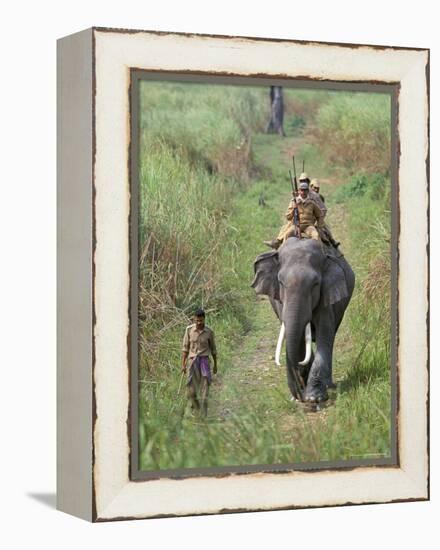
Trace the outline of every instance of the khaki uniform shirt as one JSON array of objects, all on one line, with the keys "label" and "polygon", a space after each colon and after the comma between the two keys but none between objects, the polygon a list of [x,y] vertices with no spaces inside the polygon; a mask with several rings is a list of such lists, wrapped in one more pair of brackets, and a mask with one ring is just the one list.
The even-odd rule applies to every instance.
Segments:
[{"label": "khaki uniform shirt", "polygon": [[[327,208],[321,198],[319,194],[311,190],[309,192],[308,198],[315,203],[318,207],[321,213],[322,219],[324,219],[327,212]],[[293,198],[289,204],[288,209],[286,213],[286,219],[290,221],[293,219],[294,202]],[[303,223],[301,220],[301,224]]]},{"label": "khaki uniform shirt", "polygon": [[297,202],[300,220],[300,225],[302,229],[309,226],[314,226],[316,221],[318,227],[323,227],[323,216],[319,208],[313,200],[308,197],[304,200],[300,197],[297,197]]},{"label": "khaki uniform shirt", "polygon": [[327,208],[324,203],[322,196],[316,192],[310,189],[309,192],[309,198],[315,202],[320,210],[321,210],[322,216],[324,218],[327,212]]},{"label": "khaki uniform shirt", "polygon": [[[297,196],[297,202],[300,220],[300,226],[303,228],[311,225],[314,226],[316,221],[318,227],[323,227],[323,222],[324,216],[314,200],[308,197],[304,200]],[[286,213],[286,219],[290,221],[293,220],[294,203],[293,199],[289,205],[288,210]]]},{"label": "khaki uniform shirt", "polygon": [[186,327],[181,351],[189,353],[189,359],[192,359],[197,356],[203,356],[216,355],[217,352],[215,342],[214,333],[210,328],[206,326],[201,330],[196,329],[196,325],[195,323]]}]

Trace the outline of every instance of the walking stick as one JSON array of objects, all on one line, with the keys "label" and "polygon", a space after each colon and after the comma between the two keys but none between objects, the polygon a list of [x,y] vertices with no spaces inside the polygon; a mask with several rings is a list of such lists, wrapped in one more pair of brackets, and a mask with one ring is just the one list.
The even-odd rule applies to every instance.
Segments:
[{"label": "walking stick", "polygon": [[179,397],[182,385],[183,379],[185,375],[185,373],[186,372],[182,371],[179,383],[178,390],[176,396],[176,400]]}]

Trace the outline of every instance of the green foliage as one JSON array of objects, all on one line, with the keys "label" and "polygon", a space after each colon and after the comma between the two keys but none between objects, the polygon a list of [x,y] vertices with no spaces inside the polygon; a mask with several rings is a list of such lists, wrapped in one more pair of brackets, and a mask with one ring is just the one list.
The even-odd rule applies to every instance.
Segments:
[{"label": "green foliage", "polygon": [[224,319],[229,315],[247,325],[241,301],[230,299],[239,292],[233,287],[225,286],[228,268],[222,261],[222,249],[228,241],[233,246],[235,234],[228,221],[233,199],[248,183],[251,166],[250,144],[251,134],[262,126],[265,111],[261,99],[261,89],[145,82],[141,84],[140,104],[141,120],[140,148],[139,233],[140,258],[139,281],[140,323],[140,358],[141,372],[154,372],[158,376],[178,360],[180,349],[177,334],[188,322],[194,309],[201,304],[213,317],[221,311]]},{"label": "green foliage", "polygon": [[389,456],[390,450],[391,388],[390,359],[391,309],[390,200],[390,181],[387,173],[364,173],[354,177],[346,184],[340,186],[331,198],[331,204],[339,203],[347,214],[347,228],[349,239],[344,245],[344,251],[354,269],[356,276],[356,286],[339,338],[353,343],[353,347],[337,358],[336,369],[341,369],[341,363],[350,363],[339,389],[340,396],[336,402],[335,417],[339,416],[350,401],[353,415],[349,422],[341,421],[345,425],[351,425],[351,431],[359,441],[357,453],[375,456],[376,453]]},{"label": "green foliage", "polygon": [[285,130],[288,135],[295,135],[300,134],[306,125],[306,122],[303,116],[294,113],[291,117],[286,117],[286,121],[284,125]]},{"label": "green foliage", "polygon": [[263,127],[267,114],[267,106],[263,103],[263,89],[213,85],[156,83],[144,81],[141,85],[140,101],[141,105],[141,129],[144,149],[149,152],[158,142],[177,152],[181,156],[211,172],[239,179],[248,179],[250,167],[250,134]]},{"label": "green foliage", "polygon": [[285,113],[288,124],[292,121],[297,121],[297,124],[293,123],[293,129],[299,127],[303,128],[307,125],[310,126],[315,124],[317,114],[321,106],[326,104],[331,96],[331,92],[318,90],[298,90],[287,88],[283,88],[284,100],[284,105]]},{"label": "green foliage", "polygon": [[387,173],[390,163],[391,115],[391,102],[389,94],[362,93],[358,92],[348,93],[333,92],[329,100],[320,107],[316,120],[317,127],[314,134],[317,143],[330,163],[336,163],[352,173],[362,171]]},{"label": "green foliage", "polygon": [[364,197],[379,201],[384,199],[388,201],[390,194],[390,181],[388,175],[381,173],[360,173],[352,176],[349,182],[343,185],[339,186],[333,197],[334,201],[337,203],[343,203],[348,199],[357,197],[360,198]]}]

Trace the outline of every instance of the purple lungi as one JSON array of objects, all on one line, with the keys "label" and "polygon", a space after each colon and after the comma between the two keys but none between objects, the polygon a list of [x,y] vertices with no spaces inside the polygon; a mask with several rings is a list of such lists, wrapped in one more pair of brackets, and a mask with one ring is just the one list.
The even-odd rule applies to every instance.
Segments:
[{"label": "purple lungi", "polygon": [[190,368],[188,382],[188,386],[192,381],[194,370],[197,369],[199,376],[196,377],[202,376],[207,378],[208,385],[210,385],[212,378],[209,360],[208,356],[199,356],[195,357],[191,363]]}]

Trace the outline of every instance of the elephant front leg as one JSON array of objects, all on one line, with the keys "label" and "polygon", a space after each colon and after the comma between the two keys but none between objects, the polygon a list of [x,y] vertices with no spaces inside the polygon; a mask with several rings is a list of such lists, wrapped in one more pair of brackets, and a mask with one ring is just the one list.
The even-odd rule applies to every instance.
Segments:
[{"label": "elephant front leg", "polygon": [[310,371],[304,396],[305,401],[314,402],[321,402],[328,399],[327,388],[334,387],[332,376],[332,358],[335,333],[333,314],[331,310],[321,315],[319,320],[316,324],[316,345],[317,347],[314,359]]}]

